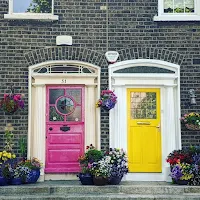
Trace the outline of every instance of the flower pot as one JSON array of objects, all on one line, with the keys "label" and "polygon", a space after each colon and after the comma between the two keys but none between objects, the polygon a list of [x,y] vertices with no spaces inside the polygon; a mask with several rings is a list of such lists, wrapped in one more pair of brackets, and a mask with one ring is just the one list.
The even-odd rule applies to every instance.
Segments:
[{"label": "flower pot", "polygon": [[37,181],[40,176],[40,169],[32,169],[26,177],[25,181],[23,182],[26,183],[33,183],[37,182]]},{"label": "flower pot", "polygon": [[176,184],[181,185],[187,185],[189,182],[189,180],[176,180]]},{"label": "flower pot", "polygon": [[13,185],[18,185],[22,184],[22,182],[21,177],[17,178],[12,178],[10,184]]},{"label": "flower pot", "polygon": [[108,179],[108,183],[111,185],[118,185],[121,181],[123,176],[112,176]]},{"label": "flower pot", "polygon": [[3,186],[8,185],[8,180],[4,177],[0,176],[0,186]]},{"label": "flower pot", "polygon": [[105,185],[108,183],[108,179],[100,176],[95,177],[94,175],[93,179],[94,185],[100,186]]},{"label": "flower pot", "polygon": [[91,174],[87,173],[86,174],[80,173],[80,174],[76,176],[78,176],[80,180],[82,185],[93,185],[94,184],[93,181],[93,176]]}]

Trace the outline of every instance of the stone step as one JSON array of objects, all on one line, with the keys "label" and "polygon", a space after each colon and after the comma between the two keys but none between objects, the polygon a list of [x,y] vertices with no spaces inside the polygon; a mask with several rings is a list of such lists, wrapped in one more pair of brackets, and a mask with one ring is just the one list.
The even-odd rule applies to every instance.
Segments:
[{"label": "stone step", "polygon": [[119,185],[94,186],[85,186],[81,185],[78,181],[74,182],[66,181],[56,181],[50,182],[31,184],[27,184],[16,186],[4,186],[0,187],[0,195],[22,195],[20,194],[27,195],[47,195],[52,194],[60,196],[65,195],[81,193],[82,194],[116,194],[121,193],[126,194],[155,195],[169,195],[167,194],[176,195],[180,195],[190,193],[200,195],[200,186],[184,186],[174,185],[166,183],[154,183],[156,182],[151,183],[123,182]]},{"label": "stone step", "polygon": [[199,195],[193,194],[171,195],[149,195],[133,194],[129,195],[119,193],[121,194],[79,194],[59,195],[32,195],[12,196],[0,196],[0,200],[200,200],[200,193]]}]

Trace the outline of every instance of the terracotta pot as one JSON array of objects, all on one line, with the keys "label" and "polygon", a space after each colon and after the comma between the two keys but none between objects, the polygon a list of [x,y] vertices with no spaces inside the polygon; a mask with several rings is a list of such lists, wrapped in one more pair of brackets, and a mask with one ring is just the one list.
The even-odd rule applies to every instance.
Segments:
[{"label": "terracotta pot", "polygon": [[108,183],[108,179],[100,176],[96,176],[98,177],[93,177],[94,186],[95,185],[99,186],[106,185]]}]

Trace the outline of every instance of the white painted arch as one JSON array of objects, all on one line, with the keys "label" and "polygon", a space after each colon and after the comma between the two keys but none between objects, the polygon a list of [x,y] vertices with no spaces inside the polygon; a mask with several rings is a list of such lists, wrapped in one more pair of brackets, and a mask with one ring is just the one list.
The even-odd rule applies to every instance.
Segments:
[{"label": "white painted arch", "polygon": [[[161,92],[161,127],[162,149],[162,173],[130,173],[126,176],[126,180],[143,181],[166,181],[170,180],[168,176],[169,172],[169,166],[166,162],[166,158],[169,153],[175,149],[179,149],[181,148],[180,113],[180,66],[175,64],[164,61],[147,59],[138,59],[134,60],[129,60],[115,63],[109,65],[109,89],[114,90],[118,98],[118,101],[114,109],[110,110],[110,147],[124,148],[127,152],[127,105],[126,92],[127,88],[159,88]],[[137,67],[140,66],[148,66],[166,69],[173,71],[175,73],[114,73],[118,70],[133,67]]]},{"label": "white painted arch", "polygon": [[[27,151],[28,157],[37,157],[45,165],[46,158],[45,153],[45,147],[46,125],[46,85],[84,85],[85,87],[85,145],[93,144],[100,150],[100,109],[96,109],[95,105],[96,101],[99,97],[100,91],[100,67],[89,63],[73,60],[62,60],[58,61],[49,61],[33,65],[29,67],[29,97],[28,128],[28,140]],[[53,73],[52,70],[56,66],[63,66],[67,68],[70,67],[76,67],[79,69],[78,73],[69,73],[69,71],[62,71],[58,73]],[[43,73],[39,73],[36,71],[43,68],[48,68],[48,72]],[[40,181],[44,181],[45,177],[44,168],[41,173]],[[92,73],[84,73],[82,68],[86,68]]]}]

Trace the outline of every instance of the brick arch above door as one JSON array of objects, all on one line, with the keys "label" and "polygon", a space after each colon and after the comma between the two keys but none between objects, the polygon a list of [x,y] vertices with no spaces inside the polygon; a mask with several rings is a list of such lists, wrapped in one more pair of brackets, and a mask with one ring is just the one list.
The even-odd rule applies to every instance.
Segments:
[{"label": "brick arch above door", "polygon": [[143,48],[131,48],[123,49],[118,51],[119,55],[118,61],[132,60],[139,59],[152,59],[157,60],[164,61],[175,64],[180,65],[184,60],[186,55],[178,53],[176,52],[178,51],[173,51],[163,48],[153,48],[145,47]]},{"label": "brick arch above door", "polygon": [[99,52],[84,48],[79,47],[63,46],[61,47],[50,47],[39,49],[32,51],[26,53],[25,56],[29,66],[44,62],[50,61],[63,60],[75,60],[90,63],[100,67],[108,65],[107,64],[107,62],[105,58],[104,54],[99,53]]}]

